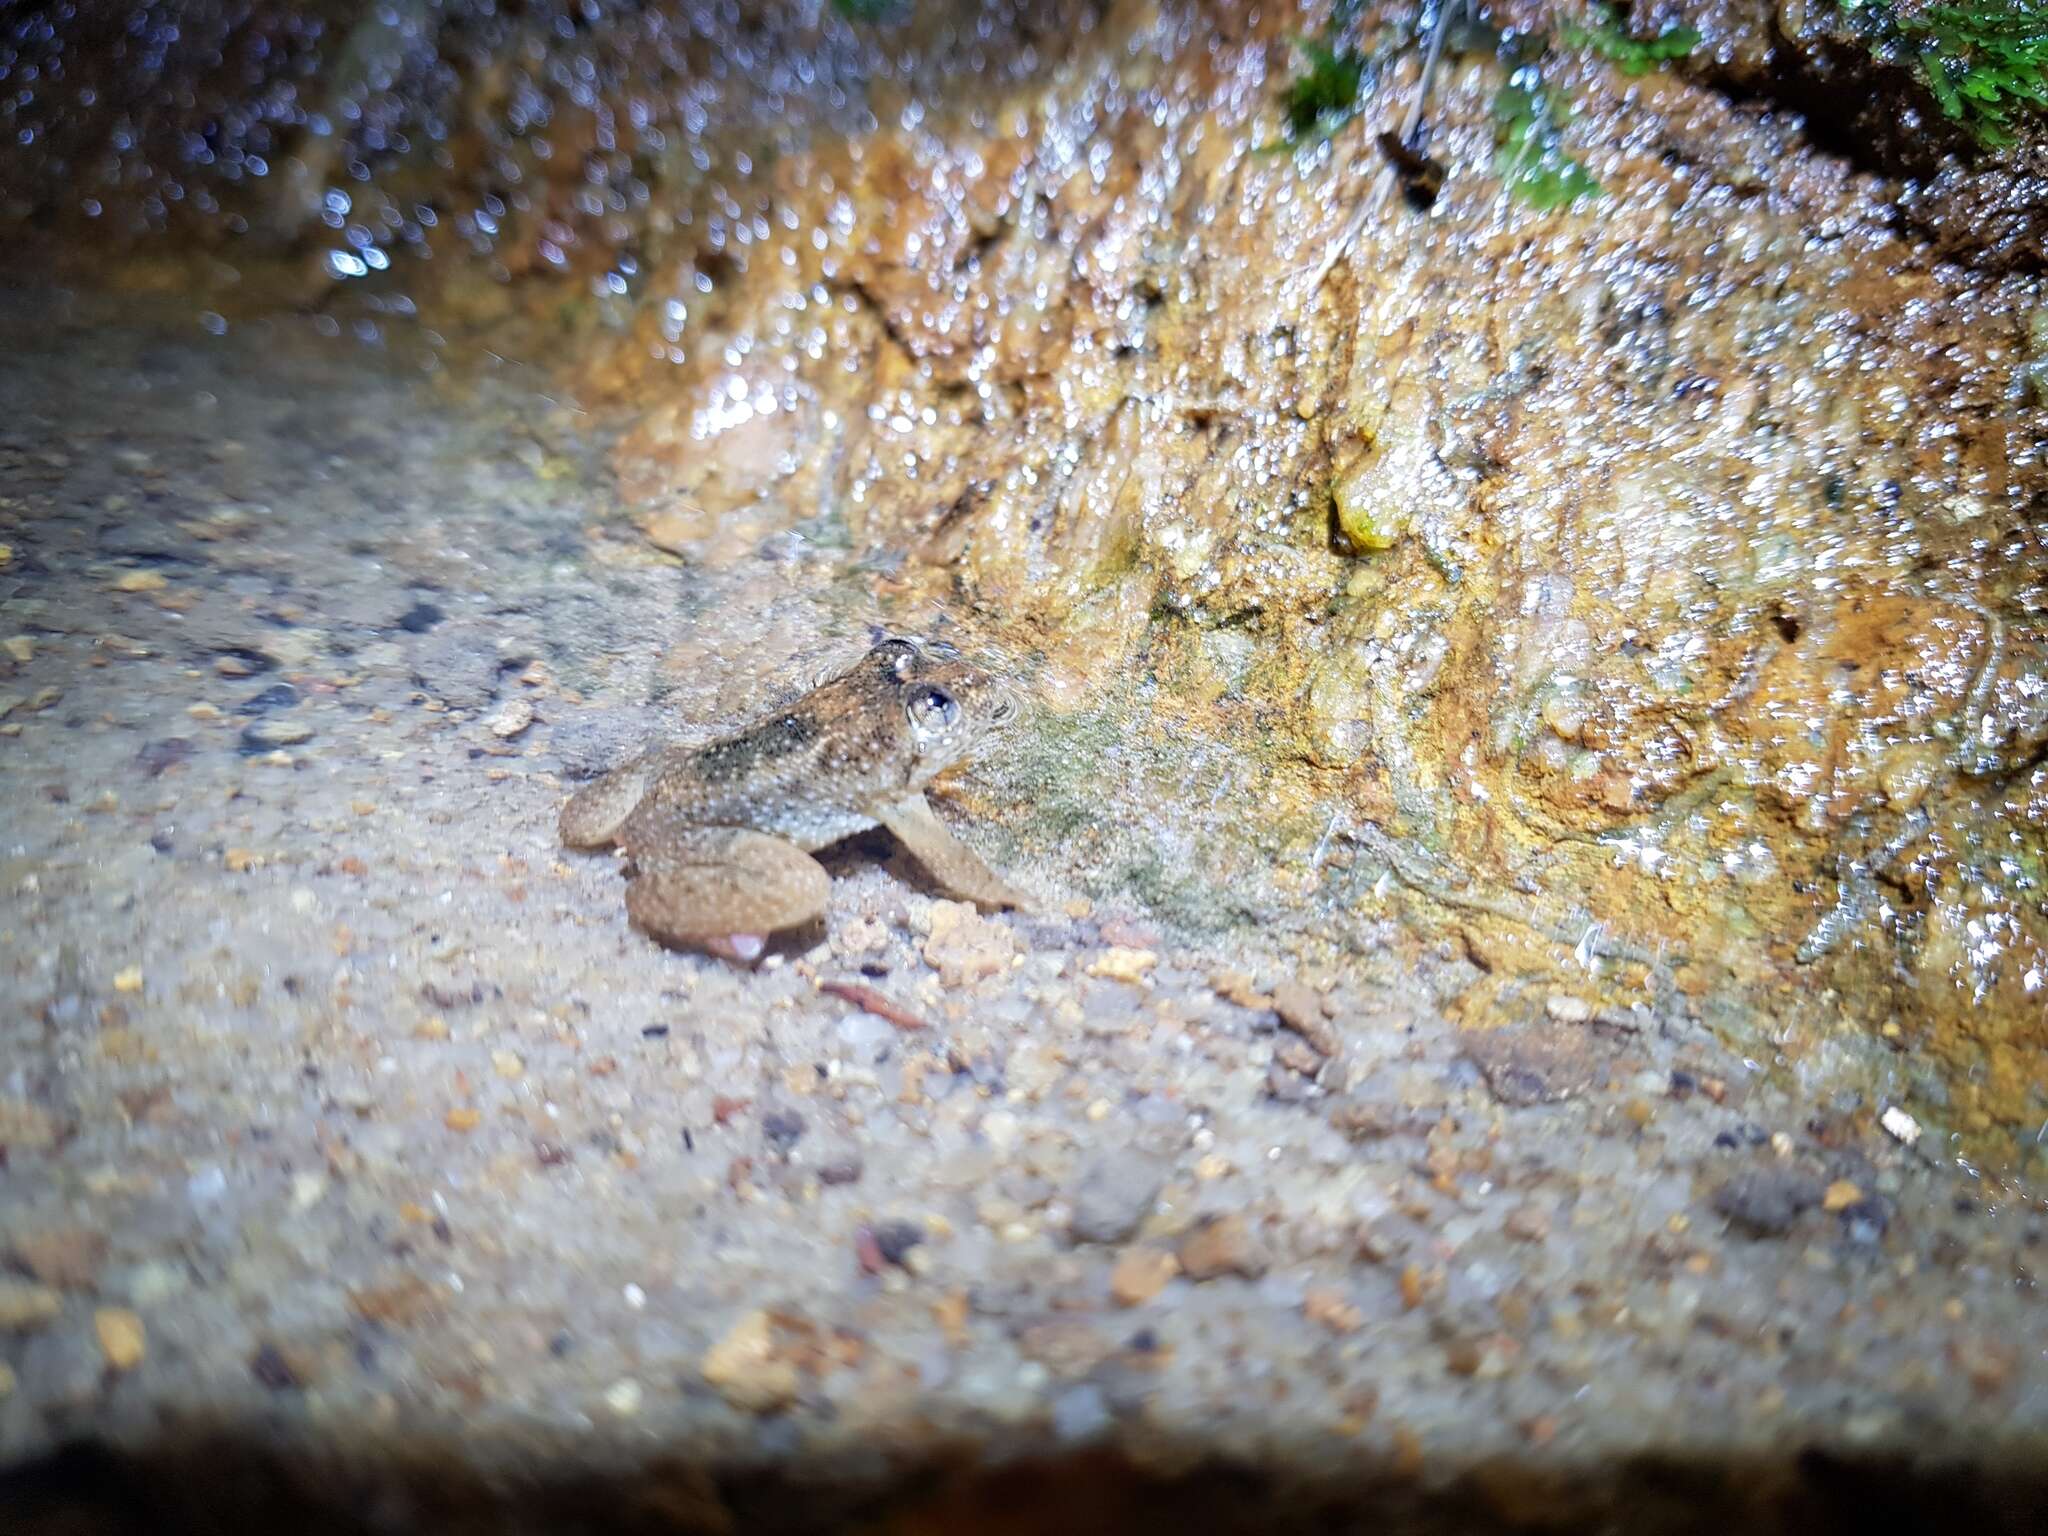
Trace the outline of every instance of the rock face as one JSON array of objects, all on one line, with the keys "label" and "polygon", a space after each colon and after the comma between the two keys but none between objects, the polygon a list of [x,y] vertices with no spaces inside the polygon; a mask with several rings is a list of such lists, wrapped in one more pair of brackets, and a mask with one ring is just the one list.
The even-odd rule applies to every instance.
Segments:
[{"label": "rock face", "polygon": [[[1029,649],[1068,762],[1101,766],[1100,794],[1059,806],[1027,753],[1008,770],[1022,837],[1096,838],[1106,881],[1218,923],[1289,911],[1341,937],[1401,889],[1410,917],[1456,932],[1482,969],[1461,1003],[1477,1021],[1588,943],[1628,992],[1784,1002],[1835,976],[1872,1025],[1899,1009],[1933,1020],[1954,1063],[2040,1045],[2045,932],[2019,874],[2001,875],[1962,850],[2010,838],[2037,862],[2048,808],[2034,764],[2048,738],[2048,630],[2019,553],[2038,539],[2040,413],[2024,382],[2034,347],[2023,282],[1935,266],[1843,164],[1673,74],[1626,78],[1591,55],[1553,59],[1546,78],[1573,103],[1571,146],[1604,190],[1561,211],[1535,211],[1502,194],[1486,114],[1504,73],[1477,55],[1444,74],[1434,104],[1450,184],[1427,218],[1410,210],[1362,128],[1298,156],[1268,154],[1297,18],[1115,7],[1054,83],[932,110],[919,123],[791,153],[749,183],[767,233],[747,249],[685,239],[654,291],[709,294],[679,331],[658,303],[589,377],[641,412],[616,457],[628,493],[650,506],[683,497],[726,530],[823,525],[896,570],[897,595],[974,607],[991,634]],[[2018,1118],[2039,1070],[2015,1067],[1963,1088],[1971,1111]],[[1365,96],[1363,122],[1386,118],[1414,86],[1400,61]],[[1169,829],[1138,848],[1100,810],[1123,796],[1126,815]],[[1202,876],[1231,888],[1221,906],[1186,895]]]}]

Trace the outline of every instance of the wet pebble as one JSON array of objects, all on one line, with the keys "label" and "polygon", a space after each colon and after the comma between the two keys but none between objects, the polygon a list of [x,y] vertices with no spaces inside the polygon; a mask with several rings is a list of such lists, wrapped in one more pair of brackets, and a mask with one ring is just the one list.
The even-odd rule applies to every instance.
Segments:
[{"label": "wet pebble", "polygon": [[281,682],[272,685],[246,698],[238,708],[238,712],[244,714],[260,714],[271,710],[294,707],[301,701],[302,696],[299,690],[290,684]]},{"label": "wet pebble", "polygon": [[1245,1218],[1238,1213],[1207,1218],[1197,1224],[1180,1242],[1178,1253],[1181,1268],[1191,1279],[1202,1281],[1228,1276],[1255,1278],[1265,1272],[1266,1260],[1253,1238]]},{"label": "wet pebble", "polygon": [[55,1287],[0,1277],[0,1333],[30,1332],[42,1328],[57,1317],[62,1309],[62,1295]]},{"label": "wet pebble", "polygon": [[1790,1170],[1765,1170],[1741,1174],[1722,1183],[1712,1194],[1712,1207],[1740,1232],[1756,1238],[1783,1237],[1806,1211],[1821,1203],[1825,1188],[1814,1177]]},{"label": "wet pebble", "polygon": [[1156,1161],[1140,1154],[1127,1153],[1096,1158],[1085,1168],[1073,1192],[1070,1234],[1077,1243],[1118,1244],[1133,1235],[1153,1206],[1164,1181],[1166,1169]]},{"label": "wet pebble", "polygon": [[255,723],[245,728],[239,737],[243,754],[252,756],[304,743],[312,739],[314,733],[311,728],[299,722],[287,720],[268,720]]}]

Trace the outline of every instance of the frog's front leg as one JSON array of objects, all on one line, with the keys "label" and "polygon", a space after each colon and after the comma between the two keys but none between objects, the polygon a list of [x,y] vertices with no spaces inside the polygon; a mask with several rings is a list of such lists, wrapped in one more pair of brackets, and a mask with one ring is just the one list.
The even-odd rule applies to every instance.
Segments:
[{"label": "frog's front leg", "polygon": [[560,839],[568,847],[583,849],[610,847],[616,840],[620,828],[645,795],[658,766],[658,753],[649,753],[618,767],[583,787],[566,802],[559,816]]},{"label": "frog's front leg", "polygon": [[814,858],[786,840],[752,830],[714,827],[677,830],[627,847],[638,872],[625,890],[628,913],[634,924],[663,943],[700,949],[749,964],[760,956],[769,935],[811,922],[823,915],[829,900],[829,876]]},{"label": "frog's front leg", "polygon": [[998,876],[939,820],[921,793],[876,810],[876,818],[904,845],[930,877],[946,894],[989,908],[1025,908],[1027,899]]}]

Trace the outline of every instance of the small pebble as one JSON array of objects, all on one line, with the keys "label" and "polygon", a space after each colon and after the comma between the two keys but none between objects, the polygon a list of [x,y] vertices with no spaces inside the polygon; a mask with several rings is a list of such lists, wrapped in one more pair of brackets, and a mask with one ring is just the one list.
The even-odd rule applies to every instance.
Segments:
[{"label": "small pebble", "polygon": [[1206,1219],[1195,1226],[1181,1241],[1178,1252],[1181,1268],[1192,1280],[1205,1281],[1229,1275],[1254,1278],[1265,1272],[1266,1262],[1253,1240],[1247,1222],[1241,1214],[1233,1213]]},{"label": "small pebble", "polygon": [[301,744],[312,739],[314,731],[301,722],[292,720],[265,720],[251,724],[242,731],[240,738],[244,752],[253,754]]},{"label": "small pebble", "polygon": [[1149,1248],[1132,1248],[1120,1255],[1112,1269],[1109,1283],[1112,1297],[1120,1306],[1135,1307],[1154,1299],[1180,1271],[1180,1262],[1172,1252]]},{"label": "small pebble", "polygon": [[57,1317],[62,1309],[62,1297],[59,1291],[49,1286],[0,1277],[0,1333],[33,1331],[46,1325]]},{"label": "small pebble", "polygon": [[165,590],[168,586],[168,580],[159,572],[144,570],[125,573],[114,582],[115,590],[126,593],[151,593]]},{"label": "small pebble", "polygon": [[501,739],[508,739],[518,736],[534,722],[535,712],[532,703],[523,697],[515,697],[504,704],[489,722],[488,729],[492,735]]},{"label": "small pebble", "polygon": [[116,993],[129,994],[139,993],[144,987],[144,974],[140,967],[130,966],[118,972],[113,979],[113,986]]},{"label": "small pebble", "polygon": [[1155,951],[1114,945],[1101,953],[1087,968],[1088,975],[1136,985],[1143,983],[1159,960]]},{"label": "small pebble", "polygon": [[120,1371],[130,1370],[140,1364],[146,1354],[146,1334],[143,1322],[137,1313],[127,1308],[110,1307],[98,1310],[94,1317],[95,1332],[102,1352],[111,1368]]},{"label": "small pebble", "polygon": [[605,1401],[608,1408],[616,1417],[633,1417],[641,1409],[644,1393],[641,1383],[630,1377],[615,1381],[605,1392]]}]

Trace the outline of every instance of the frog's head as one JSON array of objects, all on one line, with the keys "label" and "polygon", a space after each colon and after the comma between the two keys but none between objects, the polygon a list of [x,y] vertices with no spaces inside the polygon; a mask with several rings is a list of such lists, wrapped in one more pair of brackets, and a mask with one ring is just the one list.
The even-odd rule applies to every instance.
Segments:
[{"label": "frog's head", "polygon": [[941,771],[971,756],[985,737],[1014,719],[1019,709],[1015,695],[995,672],[966,660],[957,648],[947,643],[892,637],[873,647],[865,662],[901,709],[914,782],[921,785]]}]

